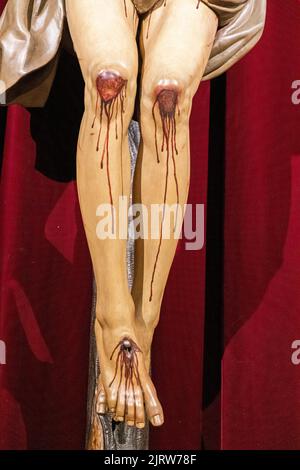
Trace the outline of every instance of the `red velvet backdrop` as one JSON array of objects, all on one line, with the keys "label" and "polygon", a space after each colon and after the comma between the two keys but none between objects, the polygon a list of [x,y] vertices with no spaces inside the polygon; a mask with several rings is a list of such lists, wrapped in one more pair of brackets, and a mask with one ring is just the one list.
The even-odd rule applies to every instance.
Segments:
[{"label": "red velvet backdrop", "polygon": [[[288,0],[289,8],[284,8],[281,0],[273,0],[269,2],[266,32],[259,46],[227,74],[227,122],[225,220],[225,271],[224,304],[225,350],[223,362],[221,401],[222,449],[243,449],[296,448],[300,446],[300,415],[298,411],[298,369],[291,361],[291,343],[298,339],[299,281],[300,251],[299,247],[300,161],[299,107],[291,103],[292,82],[300,78],[299,34],[300,0]],[[29,114],[20,107],[11,106],[8,113],[2,174],[0,243],[1,287],[0,337],[7,344],[7,364],[0,367],[0,449],[83,449],[85,431],[89,328],[92,274],[79,211],[75,185],[58,183],[44,177],[34,169],[35,145],[30,136]],[[202,382],[205,275],[205,251],[187,252],[182,243],[179,247],[166,292],[160,324],[155,339],[153,354],[154,378],[165,409],[166,425],[151,434],[151,447],[159,449],[200,449],[203,435],[216,424],[219,396],[207,411],[203,430]],[[191,124],[192,178],[190,202],[206,203],[209,120],[209,84],[202,84],[196,96]]]},{"label": "red velvet backdrop", "polygon": [[292,342],[300,338],[300,221],[299,217],[300,203],[300,105],[292,104],[292,83],[300,78],[300,34],[299,30],[300,12],[300,0],[290,0],[284,3],[279,0],[270,0],[268,4],[268,20],[263,40],[249,56],[228,73],[225,235],[225,279],[224,294],[225,306],[225,352],[223,362],[222,409],[222,448],[227,449],[300,449],[299,368],[291,362]]},{"label": "red velvet backdrop", "polygon": [[0,265],[1,269],[0,279],[1,291],[0,339],[6,343],[7,352],[6,365],[0,367],[0,449],[84,449],[90,318],[92,291],[92,273],[78,205],[75,183],[61,184],[46,178],[35,170],[35,145],[30,135],[29,113],[18,106],[11,106],[8,113],[1,181]]}]

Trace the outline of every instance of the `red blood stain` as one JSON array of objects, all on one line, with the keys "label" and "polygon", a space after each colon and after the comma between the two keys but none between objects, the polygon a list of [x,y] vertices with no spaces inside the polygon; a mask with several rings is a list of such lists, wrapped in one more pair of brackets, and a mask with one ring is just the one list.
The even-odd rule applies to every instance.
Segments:
[{"label": "red blood stain", "polygon": [[165,217],[165,208],[166,204],[169,178],[169,164],[171,158],[173,165],[173,174],[176,187],[177,207],[175,222],[175,229],[177,225],[177,221],[179,202],[179,187],[176,168],[176,162],[175,155],[178,155],[178,152],[176,140],[177,131],[176,116],[176,109],[179,117],[180,113],[178,106],[178,91],[173,89],[163,89],[158,94],[153,106],[152,112],[155,129],[155,144],[157,156],[157,163],[160,163],[159,147],[158,142],[158,127],[155,113],[157,106],[159,110],[161,120],[163,135],[161,150],[162,154],[166,149],[166,172],[163,205],[163,212],[160,233],[160,238],[152,275],[149,300],[151,303],[153,296],[153,289],[156,271],[161,250],[163,235],[163,228]]},{"label": "red blood stain", "polygon": [[123,166],[123,146],[124,124],[123,114],[125,113],[125,101],[127,89],[127,81],[115,72],[105,71],[100,74],[97,78],[96,84],[98,92],[96,103],[95,116],[92,125],[93,129],[99,112],[100,116],[100,124],[96,148],[97,153],[100,149],[101,139],[104,115],[106,119],[106,132],[103,145],[100,164],[101,171],[106,165],[107,178],[110,202],[112,210],[112,220],[114,226],[114,203],[112,189],[110,170],[110,154],[109,149],[111,126],[112,121],[115,116],[115,139],[119,140],[118,123],[119,120],[121,124],[121,168],[122,190],[122,195],[124,195]]},{"label": "red blood stain", "polygon": [[[117,393],[119,392],[123,379],[125,380],[125,396],[127,396],[131,388],[134,396],[135,393],[134,380],[135,379],[138,385],[141,386],[141,382],[139,372],[139,366],[138,353],[143,353],[134,341],[127,337],[124,337],[118,344],[111,355],[110,360],[112,360],[118,348],[119,350],[117,356],[116,362],[115,373],[113,379],[108,387],[111,387],[115,381],[117,377],[118,372],[120,369],[120,376]],[[127,414],[127,403],[126,405],[125,414]]]}]

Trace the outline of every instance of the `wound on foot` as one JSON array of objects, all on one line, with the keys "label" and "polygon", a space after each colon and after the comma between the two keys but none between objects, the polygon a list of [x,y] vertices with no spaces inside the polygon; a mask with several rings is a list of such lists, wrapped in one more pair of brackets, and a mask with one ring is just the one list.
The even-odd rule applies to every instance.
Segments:
[{"label": "wound on foot", "polygon": [[[160,163],[160,152],[162,153],[166,150],[166,166],[165,183],[163,203],[163,212],[160,233],[159,243],[154,265],[153,270],[150,287],[149,303],[152,301],[154,284],[157,267],[161,250],[163,235],[163,228],[165,216],[165,208],[167,200],[167,196],[169,180],[169,167],[170,159],[172,160],[173,168],[173,175],[176,189],[177,207],[175,221],[175,231],[177,224],[179,201],[179,188],[176,165],[175,155],[178,155],[177,142],[177,128],[176,115],[180,115],[178,104],[179,92],[176,87],[166,87],[164,88],[158,87],[156,99],[153,106],[152,113],[155,130],[155,143],[157,159],[157,162]],[[162,129],[162,143],[159,151],[158,138],[158,128],[156,114],[156,110],[158,107]]]},{"label": "wound on foot", "polygon": [[100,123],[96,149],[97,153],[100,149],[101,138],[103,123],[103,118],[105,115],[106,121],[106,131],[103,143],[100,165],[101,170],[106,164],[107,179],[109,192],[110,202],[112,210],[112,219],[114,222],[113,200],[110,170],[110,162],[109,145],[110,141],[111,125],[113,118],[115,118],[115,139],[118,140],[119,136],[118,126],[120,121],[121,127],[121,165],[122,187],[122,195],[124,195],[123,172],[123,142],[124,126],[123,115],[125,112],[125,101],[127,89],[127,80],[123,79],[118,73],[111,71],[103,71],[98,76],[96,80],[97,95],[95,115],[92,125],[94,129],[97,117],[100,113]]},{"label": "wound on foot", "polygon": [[141,384],[139,373],[139,366],[138,353],[142,353],[141,349],[138,346],[131,338],[125,337],[118,344],[111,355],[110,360],[114,360],[113,359],[118,350],[116,361],[115,373],[113,379],[108,387],[111,387],[115,381],[117,377],[118,372],[120,371],[120,376],[118,384],[118,393],[121,386],[123,379],[125,382],[125,396],[130,389],[130,387],[134,393],[134,379],[139,387]]}]

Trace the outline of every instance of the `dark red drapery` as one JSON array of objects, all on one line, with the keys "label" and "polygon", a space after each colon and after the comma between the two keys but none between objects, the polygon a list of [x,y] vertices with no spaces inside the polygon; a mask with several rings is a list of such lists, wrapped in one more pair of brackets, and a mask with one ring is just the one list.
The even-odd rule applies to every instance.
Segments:
[{"label": "dark red drapery", "polygon": [[79,449],[84,447],[85,436],[89,338],[89,329],[92,289],[92,273],[76,195],[75,183],[63,184],[48,179],[35,170],[35,146],[30,134],[29,112],[17,106],[11,106],[8,112],[0,195],[1,206],[0,243],[1,270],[0,339],[6,343],[6,365],[0,367],[0,449]]},{"label": "dark red drapery", "polygon": [[[154,341],[153,358],[154,379],[165,409],[166,421],[164,427],[151,433],[151,447],[159,449],[200,449],[206,429],[213,433],[213,426],[221,426],[222,449],[299,448],[300,415],[298,411],[298,369],[291,361],[291,344],[298,336],[299,273],[300,259],[298,235],[300,192],[300,135],[297,131],[300,114],[300,107],[292,103],[292,82],[299,79],[299,37],[300,1],[289,0],[289,9],[279,0],[269,2],[266,31],[260,45],[227,74],[226,153],[225,168],[224,347],[221,394],[206,412],[206,427],[203,431],[202,386],[205,274],[205,250],[190,253],[180,244],[171,273],[164,301],[160,324]],[[0,262],[1,270],[0,339],[7,343],[7,364],[0,367],[0,449],[75,449],[84,447],[90,309],[91,305],[91,269],[79,212],[75,183],[57,183],[35,171],[35,145],[30,135],[29,113],[14,105],[9,109],[6,130],[1,190]],[[191,123],[192,177],[190,202],[206,204],[209,121],[209,84],[202,84],[196,96]],[[217,418],[219,400],[221,398],[221,415]]]},{"label": "dark red drapery", "polygon": [[228,449],[300,449],[299,368],[291,362],[292,342],[299,339],[300,327],[299,307],[300,297],[300,243],[299,239],[300,177],[300,106],[292,103],[292,95],[295,91],[291,86],[300,76],[299,34],[300,4],[299,0],[290,0],[284,4],[278,0],[268,2],[268,19],[263,39],[254,52],[228,73],[225,234],[225,275],[224,298],[225,352],[223,362],[222,407],[222,447]]}]

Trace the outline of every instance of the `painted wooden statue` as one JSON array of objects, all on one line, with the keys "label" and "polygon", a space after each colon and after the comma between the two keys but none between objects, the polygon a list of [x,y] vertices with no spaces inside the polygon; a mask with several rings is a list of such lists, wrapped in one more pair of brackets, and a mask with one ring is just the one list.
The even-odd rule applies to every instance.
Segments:
[{"label": "painted wooden statue", "polygon": [[[130,201],[130,159],[128,145],[128,129],[137,99],[142,137],[133,187],[133,200],[150,210],[152,204],[176,205],[182,209],[187,201],[190,173],[189,122],[193,98],[202,80],[212,78],[225,71],[251,49],[261,37],[265,19],[266,0],[32,0],[9,0],[0,20],[0,76],[7,103],[19,103],[25,106],[44,106],[54,78],[64,30],[68,27],[85,82],[85,109],[78,141],[77,176],[80,204],[97,286],[97,301],[95,329],[101,369],[97,407],[98,414],[112,413],[115,421],[144,429],[147,418],[156,427],[164,423],[163,410],[150,375],[151,342],[159,319],[162,298],[177,245],[176,229],[182,222],[175,215],[169,237],[163,237],[164,210],[161,215],[158,238],[138,238],[135,250],[135,276],[132,291],[128,287],[126,264],[126,244],[127,220],[120,221],[119,212],[124,200]],[[112,237],[101,237],[97,231],[99,208],[103,205],[111,207]]]}]

